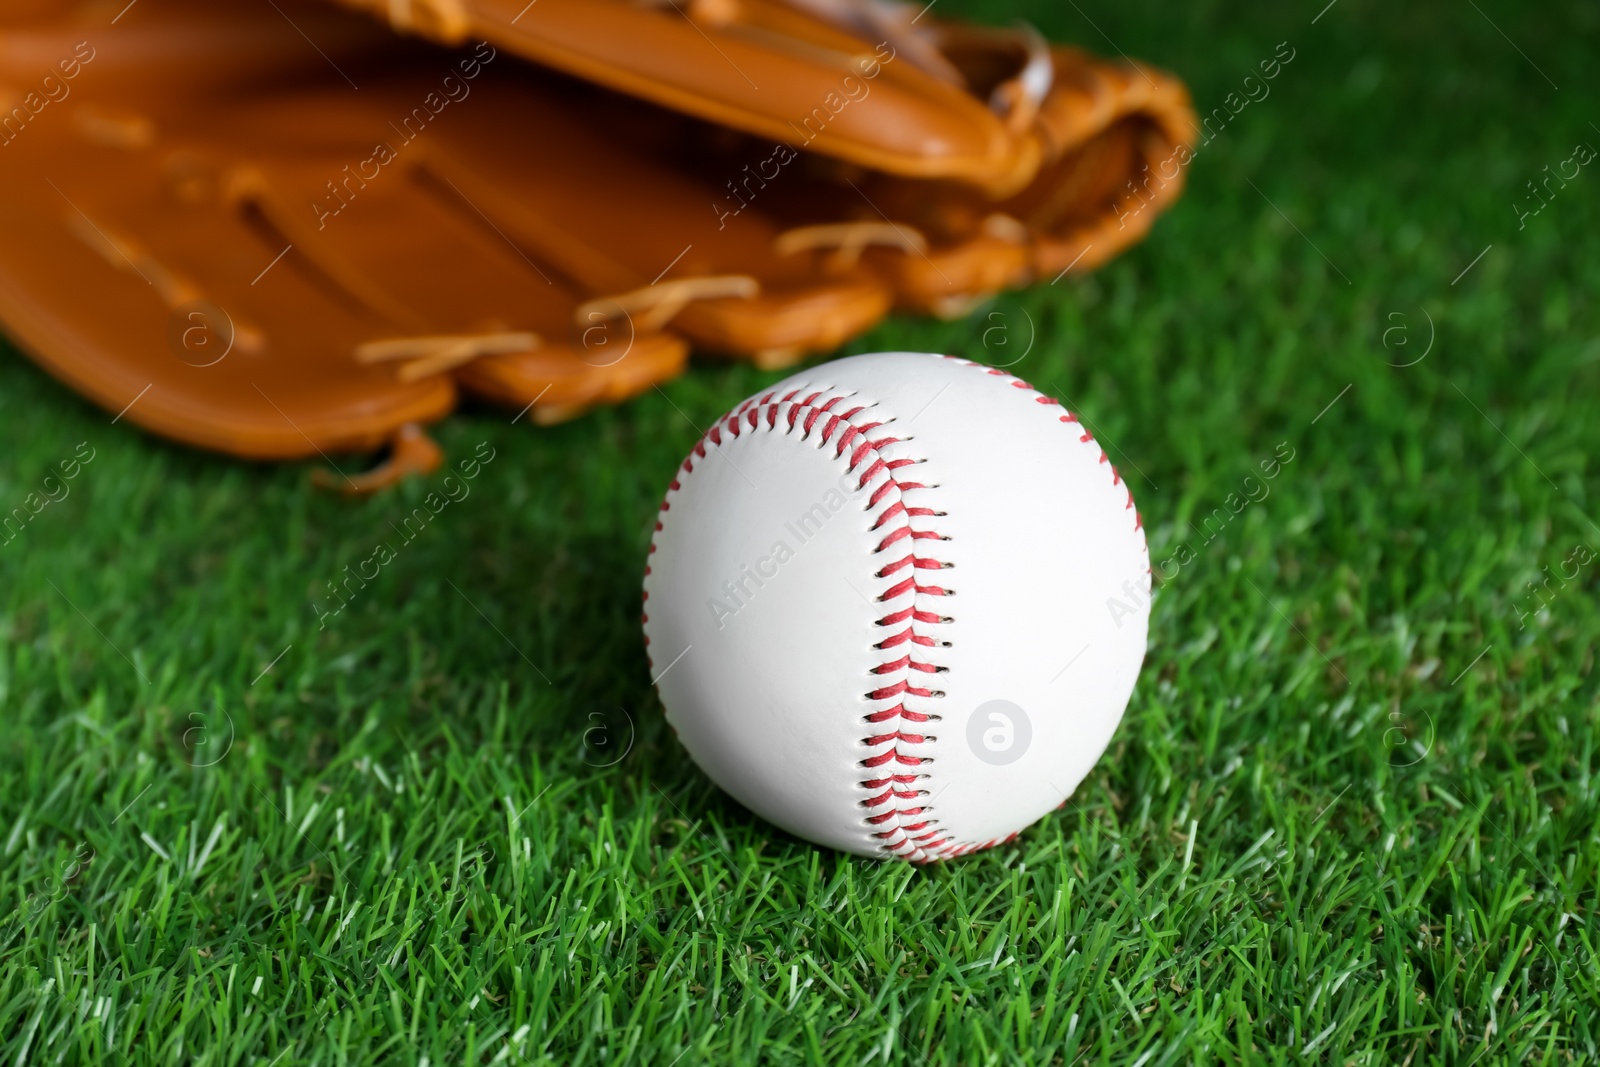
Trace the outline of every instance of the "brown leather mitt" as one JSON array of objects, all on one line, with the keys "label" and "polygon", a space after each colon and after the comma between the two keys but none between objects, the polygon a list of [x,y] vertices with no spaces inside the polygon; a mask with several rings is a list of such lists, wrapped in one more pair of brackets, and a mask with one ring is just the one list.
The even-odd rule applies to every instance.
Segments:
[{"label": "brown leather mitt", "polygon": [[[462,390],[553,422],[633,394],[680,371],[691,338],[706,347],[783,361],[835,345],[877,321],[891,304],[886,287],[866,270],[824,273],[774,250],[775,226],[747,228],[740,241],[693,248],[710,190],[595,133],[487,44],[452,55],[400,41],[371,22],[317,4],[213,5],[200,0],[144,0],[136,7],[34,0],[0,18],[0,81],[18,105],[0,125],[0,323],[47,369],[119,417],[178,440],[250,458],[288,458],[394,446],[380,470],[337,480],[348,491],[364,491],[438,464],[439,453],[416,428],[449,412]],[[546,140],[506,137],[512,119]]]},{"label": "brown leather mitt", "polygon": [[781,223],[776,250],[836,272],[866,263],[909,309],[957,316],[998,291],[1098,265],[1139,239],[1182,189],[1189,140],[1197,129],[1185,88],[1170,76],[1137,63],[1100,61],[1074,48],[1051,48],[1030,29],[1003,30],[939,21],[924,6],[880,0],[376,0],[335,0],[385,18],[400,30],[450,43],[483,37],[518,56],[654,104],[655,108],[612,109],[607,122],[718,187],[718,223],[755,214]]},{"label": "brown leather mitt", "polygon": [[[195,0],[12,0],[0,31],[0,183],[0,325],[47,368],[108,410],[168,437],[246,457],[285,458],[394,446],[385,467],[337,483],[360,492],[440,461],[421,429],[469,393],[549,424],[627,397],[679,371],[689,347],[779,367],[836,346],[875,324],[892,306],[956,316],[1001,290],[1101,262],[1142,235],[1181,186],[1191,120],[1183,87],[1160,72],[1047,46],[1033,32],[946,24],[883,0],[313,0],[221,5]],[[338,7],[364,8],[452,48],[435,49]]]}]

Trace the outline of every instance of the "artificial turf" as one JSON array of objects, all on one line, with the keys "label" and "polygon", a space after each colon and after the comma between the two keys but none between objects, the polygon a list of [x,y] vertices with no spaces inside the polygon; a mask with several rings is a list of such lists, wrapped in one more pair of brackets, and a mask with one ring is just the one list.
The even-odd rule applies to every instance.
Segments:
[{"label": "artificial turf", "polygon": [[[1006,297],[963,323],[893,319],[850,348],[944,350],[1004,364],[1086,414],[1132,483],[1149,530],[1159,581],[1145,671],[1109,751],[1066,806],[998,850],[922,870],[825,853],[770,828],[718,792],[671,737],[650,686],[638,626],[639,578],[660,492],[701,426],[776,375],[706,362],[660,392],[552,431],[471,410],[437,428],[453,459],[493,449],[467,498],[451,505],[325,626],[326,584],[385,540],[438,478],[356,503],[312,489],[304,465],[251,466],[161,443],[85,404],[12,352],[0,353],[0,504],[7,513],[82,445],[93,460],[0,554],[0,1050],[7,1063],[780,1063],[1595,1062],[1600,1038],[1596,903],[1596,486],[1600,172],[1586,166],[1527,219],[1533,182],[1599,138],[1593,6],[1529,7],[1480,0],[1401,7],[1365,0],[1274,6],[946,2],[950,13],[1033,21],[1052,37],[1151,60],[1183,75],[1208,113],[1286,42],[1295,58],[1195,156],[1185,197],[1142,247],[1096,274]],[[1294,454],[1262,492],[1244,481],[1283,446]]]}]

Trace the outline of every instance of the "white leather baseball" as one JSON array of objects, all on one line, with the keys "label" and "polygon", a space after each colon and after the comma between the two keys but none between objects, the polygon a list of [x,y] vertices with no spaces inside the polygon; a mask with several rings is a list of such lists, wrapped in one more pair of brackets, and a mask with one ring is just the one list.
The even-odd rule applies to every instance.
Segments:
[{"label": "white leather baseball", "polygon": [[1127,704],[1145,652],[1151,574],[1143,530],[1127,486],[1074,414],[1007,373],[955,358],[914,352],[855,356],[814,367],[758,394],[718,421],[683,463],[662,504],[645,579],[645,636],[659,693],[671,724],[699,767],[746,807],[799,837],[861,855],[933,861],[1001,843],[1065,801],[1104,750]]}]

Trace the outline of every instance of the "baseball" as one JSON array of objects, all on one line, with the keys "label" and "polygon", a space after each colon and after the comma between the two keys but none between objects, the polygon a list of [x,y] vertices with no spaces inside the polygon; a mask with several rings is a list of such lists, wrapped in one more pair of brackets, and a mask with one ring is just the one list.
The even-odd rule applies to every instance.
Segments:
[{"label": "baseball", "polygon": [[854,356],[811,368],[749,398],[713,426],[682,463],[661,504],[644,583],[644,628],[652,672],[670,724],[700,768],[747,808],[796,836],[858,855],[933,862],[999,844],[1064,803],[1103,752],[1127,704],[1145,651],[1151,574],[1144,534],[1131,492],[1087,429],[1062,404],[1002,371],[952,357],[913,352]]}]

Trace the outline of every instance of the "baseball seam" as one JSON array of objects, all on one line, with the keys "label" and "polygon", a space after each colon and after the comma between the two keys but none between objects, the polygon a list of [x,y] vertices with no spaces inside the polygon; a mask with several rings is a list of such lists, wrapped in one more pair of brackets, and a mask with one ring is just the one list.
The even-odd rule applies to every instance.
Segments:
[{"label": "baseball seam", "polygon": [[[879,834],[884,849],[913,862],[926,862],[957,857],[992,847],[1015,838],[1018,832],[985,842],[955,842],[934,828],[940,820],[926,818],[919,822],[905,823],[905,817],[921,817],[934,810],[932,803],[922,803],[917,807],[891,810],[868,818],[869,825],[880,819],[886,822],[892,817],[896,825],[894,830]],[[918,804],[917,797],[928,795],[929,790],[904,788],[933,775],[919,773],[915,775],[895,775],[862,781],[867,789],[888,789],[866,804],[870,807],[905,799]],[[894,740],[894,750],[863,762],[862,766],[884,765],[891,757],[897,762],[921,767],[933,762],[932,757],[902,756],[900,743],[921,744],[935,742],[937,737],[909,735],[898,729],[893,734],[872,738],[868,741]],[[1000,369],[946,354],[944,358],[1004,380],[1012,387],[1030,392],[1036,404],[1061,407],[1060,401],[1041,393],[1026,382]],[[1076,425],[1080,428],[1079,442],[1097,448],[1099,463],[1108,466],[1113,486],[1123,485],[1122,479],[1107,455],[1073,413],[1063,408],[1057,422]],[[909,655],[901,661],[900,670],[906,677],[904,691],[931,699],[941,699],[943,691],[909,689],[909,670],[944,672],[948,668],[912,661]],[[952,617],[916,612],[914,606],[879,620],[881,626],[902,618],[917,622],[945,624],[954,621]],[[921,716],[901,706],[882,713],[885,718],[905,718],[914,722],[939,721],[939,715]],[[1130,488],[1124,509],[1134,511],[1134,533],[1142,532],[1142,517],[1135,507]],[[936,595],[947,597],[956,595],[954,589],[939,589]],[[868,694],[869,699],[889,693],[887,688]],[[892,541],[886,538],[874,552],[882,552]],[[910,515],[918,513],[906,508],[905,525],[910,526]],[[911,636],[911,640],[931,646],[934,642]],[[923,508],[922,514],[938,515],[943,513]],[[940,536],[935,531],[912,536]],[[896,590],[892,589],[879,600],[887,600]],[[938,488],[911,484],[904,488]],[[915,590],[918,595],[930,591],[919,586]],[[867,721],[878,721],[876,714]],[[895,567],[907,563],[904,558]],[[911,564],[915,568],[924,564]]]},{"label": "baseball seam", "polygon": [[[854,474],[866,463],[855,487],[859,492],[881,476],[863,510],[877,513],[868,530],[883,534],[871,554],[874,558],[905,541],[905,555],[879,566],[873,573],[878,580],[904,575],[876,598],[877,604],[910,599],[874,622],[879,627],[904,627],[872,645],[886,654],[904,648],[904,654],[869,668],[873,687],[863,698],[879,706],[860,720],[879,731],[861,739],[866,748],[886,747],[857,762],[877,774],[859,781],[870,797],[861,801],[866,829],[881,851],[917,863],[957,857],[1012,840],[1017,834],[984,842],[960,842],[946,837],[925,798],[933,756],[916,754],[938,740],[935,735],[913,732],[941,719],[938,714],[907,707],[907,696],[920,702],[942,699],[944,691],[914,684],[913,673],[936,675],[947,671],[932,650],[950,645],[922,629],[949,624],[954,618],[924,609],[921,597],[952,598],[955,590],[918,582],[918,571],[950,569],[955,564],[918,553],[918,542],[944,542],[952,540],[935,529],[915,528],[913,518],[934,519],[947,513],[921,503],[911,504],[904,494],[937,490],[938,486],[903,480],[897,471],[925,462],[926,458],[884,458],[880,450],[912,440],[884,430],[895,418],[856,423],[857,417],[877,403],[857,403],[842,412],[833,409],[856,398],[856,394],[800,384],[779,397],[776,390],[750,398],[714,424],[685,459],[661,506],[654,533],[659,534],[683,476],[694,472],[696,460],[708,457],[708,445],[721,449],[726,435],[738,440],[745,431],[776,431],[781,413],[786,434],[802,422],[799,440],[809,442],[817,425],[826,416],[816,448],[833,445],[836,460],[852,449],[845,473]],[[1059,406],[1059,402],[1004,371],[953,356],[944,356],[1032,392],[1036,403]],[[1109,467],[1114,486],[1123,483],[1102,448],[1098,460]],[[1078,424],[1076,416],[1064,409],[1059,422]],[[1094,445],[1093,436],[1084,429],[1078,441]],[[1143,529],[1136,509],[1134,531]],[[1129,490],[1127,509],[1135,507]]]}]

